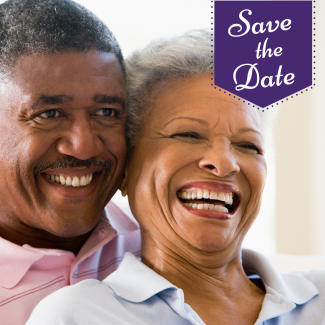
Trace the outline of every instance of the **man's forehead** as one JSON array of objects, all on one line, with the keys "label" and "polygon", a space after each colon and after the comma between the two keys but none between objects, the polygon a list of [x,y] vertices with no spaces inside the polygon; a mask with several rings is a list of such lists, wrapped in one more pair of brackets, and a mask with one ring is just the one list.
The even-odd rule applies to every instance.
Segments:
[{"label": "man's forehead", "polygon": [[77,92],[79,96],[82,90],[84,96],[93,97],[97,96],[96,101],[100,99],[105,102],[105,96],[110,96],[125,97],[125,85],[123,73],[115,54],[99,52],[93,50],[88,52],[66,52],[58,54],[40,55],[36,54],[19,58],[13,69],[11,80],[12,84],[19,87],[23,92],[33,94],[33,100],[54,101],[66,100],[68,97],[73,98]]},{"label": "man's forehead", "polygon": [[42,76],[50,78],[63,76],[64,75],[68,76],[73,72],[76,74],[105,74],[109,75],[114,73],[123,75],[120,65],[115,55],[115,54],[92,50],[87,52],[83,52],[69,51],[61,53],[51,54],[33,54],[19,57],[16,62],[12,70],[12,77],[28,77],[28,79]]}]

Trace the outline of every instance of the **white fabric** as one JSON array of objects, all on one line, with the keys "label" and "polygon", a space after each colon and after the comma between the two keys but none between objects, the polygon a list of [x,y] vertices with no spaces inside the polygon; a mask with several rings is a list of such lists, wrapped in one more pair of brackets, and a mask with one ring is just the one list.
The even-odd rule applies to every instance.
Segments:
[{"label": "white fabric", "polygon": [[[203,321],[188,304],[184,303],[183,291],[172,284],[139,261],[132,253],[126,253],[118,269],[101,282],[97,280],[86,280],[73,286],[64,288],[45,298],[35,309],[26,325],[90,325],[100,325],[104,324],[125,325],[129,324],[146,325],[159,324],[178,325],[204,325]],[[255,324],[260,325],[318,325],[325,324],[325,270],[321,269],[280,274],[266,257],[259,253],[244,249],[242,253],[243,266],[246,273],[254,273],[259,275],[265,285],[266,293],[260,314]]]},{"label": "white fabric", "polygon": [[272,262],[280,272],[287,272],[295,270],[310,270],[314,268],[325,268],[325,255],[301,255],[283,254],[279,253],[277,254],[273,254],[268,256]]}]

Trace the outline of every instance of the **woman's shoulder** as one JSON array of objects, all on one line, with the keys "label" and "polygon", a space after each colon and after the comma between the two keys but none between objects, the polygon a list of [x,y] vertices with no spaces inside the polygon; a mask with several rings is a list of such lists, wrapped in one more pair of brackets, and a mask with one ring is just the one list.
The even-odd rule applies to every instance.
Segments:
[{"label": "woman's shoulder", "polygon": [[264,254],[250,250],[243,250],[242,255],[243,266],[246,273],[255,275],[262,280],[266,293],[260,315],[258,324],[269,324],[273,318],[277,318],[277,324],[282,325],[293,324],[297,325],[314,324],[322,324],[325,320],[325,269],[318,268],[307,271],[295,271],[280,273],[270,260]]},{"label": "woman's shoulder", "polygon": [[[180,316],[183,312],[183,302],[177,288],[155,272],[139,261],[137,257],[130,253],[126,253],[118,269],[101,282],[97,280],[86,280],[72,286],[66,287],[50,295],[37,305],[26,325],[57,325],[68,324],[88,325],[111,324],[117,325],[140,324],[175,324],[180,325],[189,324],[188,320]],[[174,309],[169,306],[174,303]]]},{"label": "woman's shoulder", "polygon": [[109,303],[111,308],[116,300],[113,291],[108,286],[97,280],[89,279],[80,282],[74,285],[62,288],[48,296],[39,303],[33,311],[26,325],[40,325],[69,324],[69,319],[73,320],[73,324],[84,325],[89,324],[89,315],[98,314],[98,322],[92,318],[92,324],[100,324],[100,316],[97,312],[104,303]]},{"label": "woman's shoulder", "polygon": [[287,287],[291,290],[296,291],[295,288],[304,288],[307,290],[308,286],[312,292],[312,288],[316,288],[321,291],[325,291],[325,268],[316,268],[309,270],[301,270],[286,272],[279,272],[276,267],[268,257],[258,252],[248,249],[242,249],[242,262],[244,270],[248,274],[255,274],[262,279],[263,283],[268,286],[275,289],[279,289]]},{"label": "woman's shoulder", "polygon": [[315,269],[305,270],[299,270],[281,273],[282,278],[284,279],[286,283],[290,284],[295,287],[300,286],[300,287],[305,283],[312,284],[319,292],[320,293],[325,294],[325,269],[323,268],[313,268]]}]

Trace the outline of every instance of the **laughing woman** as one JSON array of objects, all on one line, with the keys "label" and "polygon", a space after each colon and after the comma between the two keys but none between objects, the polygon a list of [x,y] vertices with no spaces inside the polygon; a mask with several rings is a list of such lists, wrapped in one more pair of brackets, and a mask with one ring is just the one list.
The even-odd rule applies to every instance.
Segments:
[{"label": "laughing woman", "polygon": [[227,93],[211,86],[210,34],[206,32],[192,32],[181,37],[152,43],[143,51],[135,53],[128,61],[128,76],[129,98],[128,125],[129,157],[121,192],[128,195],[131,209],[141,228],[142,234],[142,257],[140,261],[130,253],[126,254],[117,271],[103,281],[87,280],[76,285],[62,289],[40,302],[27,324],[115,324],[217,325],[251,325],[255,324],[300,325],[325,324],[325,271],[318,270],[280,275],[265,257],[255,252],[241,249],[243,239],[258,214],[266,175],[266,164],[264,156],[263,124],[257,110]]}]

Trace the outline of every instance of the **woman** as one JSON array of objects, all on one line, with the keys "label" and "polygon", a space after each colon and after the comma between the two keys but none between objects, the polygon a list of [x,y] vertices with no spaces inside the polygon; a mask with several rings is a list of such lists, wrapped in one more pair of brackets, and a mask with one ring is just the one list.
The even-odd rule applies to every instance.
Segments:
[{"label": "woman", "polygon": [[88,280],[56,292],[38,305],[27,324],[229,324],[233,325],[272,324],[325,324],[324,312],[325,300],[319,292],[325,290],[322,278],[325,274],[322,270],[289,274],[281,276],[264,256],[251,251],[244,251],[241,259],[241,245],[244,237],[258,213],[266,176],[266,163],[264,157],[263,126],[258,111],[232,95],[211,86],[210,33],[196,31],[170,41],[153,42],[148,48],[133,55],[128,62],[129,105],[128,126],[129,158],[121,188],[124,195],[128,195],[131,209],[141,228],[142,236],[142,257],[141,262],[130,253],[126,254],[118,270],[101,282],[94,280]]}]

